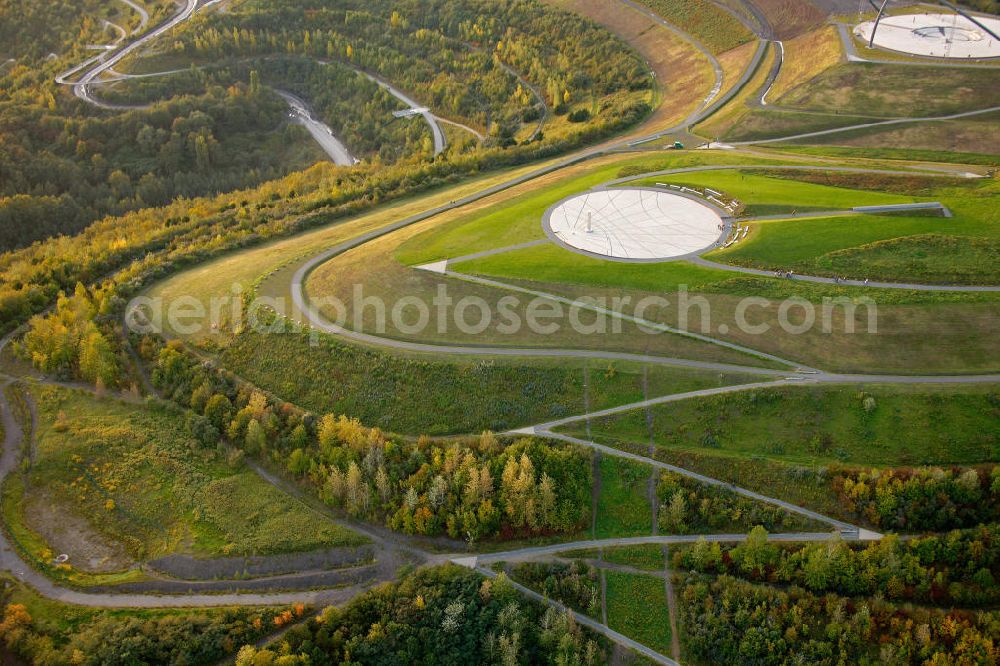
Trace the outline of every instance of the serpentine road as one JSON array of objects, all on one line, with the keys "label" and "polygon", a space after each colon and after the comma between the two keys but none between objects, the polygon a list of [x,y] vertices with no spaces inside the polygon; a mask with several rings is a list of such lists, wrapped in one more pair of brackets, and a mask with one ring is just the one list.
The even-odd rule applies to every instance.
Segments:
[{"label": "serpentine road", "polygon": [[[420,111],[418,115],[422,117],[429,127],[431,131],[433,139],[433,151],[435,156],[443,152],[447,145],[446,138],[443,131],[437,121],[437,118],[427,109]],[[384,89],[403,103],[412,109],[417,108],[426,108],[389,83],[379,78],[365,72],[361,72],[364,76]]]},{"label": "serpentine road", "polygon": [[359,161],[351,155],[348,149],[334,134],[328,125],[317,119],[312,113],[304,101],[292,94],[281,90],[274,91],[287,102],[297,123],[303,125],[313,138],[327,154],[334,163],[340,166],[352,166]]},{"label": "serpentine road", "polygon": [[146,9],[132,0],[119,0],[128,6],[137,13],[140,15],[140,24],[132,32],[133,35],[139,34],[148,24],[150,17]]},{"label": "serpentine road", "polygon": [[[76,82],[72,84],[75,96],[96,106],[103,107],[109,106],[97,100],[90,94],[89,85],[104,73],[111,69],[129,55],[137,51],[151,41],[166,33],[192,17],[199,6],[199,0],[186,0],[186,4],[179,13],[158,27],[134,41],[128,44],[105,59],[103,54],[97,58],[86,62],[83,66],[93,62],[98,61],[96,65],[84,73]],[[76,73],[77,69],[65,73],[56,79],[58,83],[64,83],[66,78]],[[214,4],[220,0],[212,0],[203,6]]]},{"label": "serpentine road", "polygon": [[[711,391],[737,391],[776,385],[809,382],[842,382],[971,383],[1000,381],[1000,375],[939,377],[868,375],[840,375],[812,369],[790,361],[742,348],[745,352],[789,365],[788,371],[642,355],[566,349],[520,349],[456,346],[402,342],[334,328],[315,313],[305,295],[304,282],[315,267],[343,252],[384,235],[607,152],[632,145],[628,139],[589,149],[450,203],[419,213],[341,244],[305,261],[296,271],[290,285],[295,305],[311,325],[338,335],[394,349],[450,354],[497,356],[563,356],[581,358],[624,359],[725,371],[735,371],[774,378],[775,381],[720,388]],[[284,604],[299,601],[319,604],[344,602],[360,591],[356,588],[268,594],[264,593],[174,596],[80,592],[61,587],[28,566],[5,537],[0,533],[0,566],[34,587],[46,597],[70,603],[109,607],[144,607]],[[686,395],[668,396],[521,430],[574,442],[613,456],[622,457],[683,474],[783,508],[824,523],[852,539],[879,539],[880,535],[788,503],[643,456],[639,456],[560,433],[553,433],[550,429],[578,420],[668,401],[696,397],[696,391]],[[101,60],[72,85],[79,98],[101,105],[89,95],[88,86],[132,52],[191,17],[198,7],[198,0],[188,0],[184,9],[172,19],[103,61],[101,56],[87,61],[62,77],[67,78]],[[663,536],[598,540],[479,555],[455,554],[451,560],[476,569],[480,563],[540,556],[569,548],[626,545],[633,543],[681,543],[694,537]],[[0,458],[0,480],[16,469],[24,436],[5,396],[0,390],[0,417],[4,426],[3,452]],[[672,660],[587,618],[578,615],[578,621],[606,635],[619,644],[638,651],[663,664],[675,664]],[[713,98],[719,94],[717,88],[690,117],[678,126],[654,133],[653,138],[676,132],[704,117]],[[776,535],[772,538],[793,541],[813,541],[829,538],[833,532]],[[743,534],[705,536],[713,540],[735,541],[745,538]],[[518,585],[523,592],[548,605],[562,606]],[[721,90],[721,69],[712,56],[718,81]],[[10,384],[13,378],[1,378],[0,389]],[[0,341],[0,352],[11,339],[10,335]],[[668,173],[703,170],[703,168],[672,170]],[[978,111],[951,117],[964,117],[990,111]],[[429,560],[440,561],[442,557],[427,553]],[[481,574],[491,576],[493,572],[479,567]],[[822,169],[798,165],[786,168]],[[824,132],[795,137],[818,136]],[[743,165],[721,168],[747,168]]]}]

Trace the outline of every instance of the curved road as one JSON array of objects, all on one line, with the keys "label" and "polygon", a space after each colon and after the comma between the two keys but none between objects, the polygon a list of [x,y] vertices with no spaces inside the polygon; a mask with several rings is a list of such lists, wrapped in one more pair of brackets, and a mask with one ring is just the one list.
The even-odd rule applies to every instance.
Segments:
[{"label": "curved road", "polygon": [[134,35],[140,33],[148,24],[150,17],[146,9],[132,0],[119,0],[139,14],[140,18],[140,25],[131,33]]},{"label": "curved road", "polygon": [[[26,566],[0,534],[0,563],[27,581],[36,586],[44,595],[69,602],[100,606],[155,606],[174,605],[172,598],[167,604],[162,596],[149,595],[87,594],[60,588]],[[352,248],[374,238],[560,169],[598,155],[616,147],[629,146],[625,140],[607,146],[591,149],[449,204],[412,216],[380,230],[366,234],[350,244]],[[326,603],[326,598],[354,595],[358,590],[321,591],[280,595],[197,595],[180,598],[177,605],[198,605],[284,603],[291,601]],[[197,7],[197,0],[187,0],[187,7],[173,19],[140,40],[129,45],[85,74],[73,85],[77,95],[91,102],[86,88],[99,76],[141,45],[189,18]],[[933,381],[964,382],[997,381],[999,377],[903,377],[834,375],[821,372],[762,385],[808,381],[903,381],[916,382]],[[0,478],[16,467],[16,459],[20,444],[20,430],[5,399],[0,393],[0,412],[5,428],[4,449],[0,464]],[[299,295],[303,313],[310,312],[303,298],[302,284],[310,269],[349,248],[344,244],[312,258],[296,272],[292,288]],[[735,370],[770,376],[787,375],[787,372],[674,359],[660,359],[657,361],[700,367]],[[523,350],[481,348],[475,352],[490,355],[558,355],[562,353],[578,355],[591,353],[572,350]],[[604,632],[620,643],[642,652],[662,663],[673,664],[670,660],[602,626],[594,622],[596,630]],[[816,518],[850,533],[855,527],[789,504],[798,513]],[[417,345],[422,349],[440,353],[470,353],[434,345]],[[828,538],[829,534],[798,534],[781,537],[797,540]],[[525,553],[521,550],[488,555],[484,557],[513,558]],[[97,56],[63,76],[67,78],[103,57]],[[625,541],[614,539],[588,542],[591,546],[612,545]],[[641,355],[609,355],[603,352],[592,352],[604,358],[612,357],[647,358]],[[695,474],[701,480],[734,489],[729,484]],[[616,449],[608,449],[606,454],[624,457],[632,455]],[[590,448],[601,448],[600,444],[568,438]],[[704,111],[699,109],[687,121],[692,125]],[[715,89],[702,105],[703,110],[719,92]],[[782,502],[753,493],[752,497],[773,503]],[[638,456],[646,464],[665,465],[658,461]],[[741,535],[722,535],[711,538],[733,540]],[[564,439],[568,436],[550,433],[542,426],[542,433]],[[863,532],[853,532],[860,538],[878,538]],[[679,126],[656,134],[655,137],[684,128]],[[574,545],[563,544],[551,547],[563,550]],[[0,343],[0,349],[9,340],[9,336]],[[759,385],[743,385],[742,390]],[[987,110],[953,117],[963,117]],[[680,469],[689,476],[695,473]],[[651,537],[655,539],[667,539],[671,537]],[[377,344],[386,342],[375,338]]]},{"label": "curved road", "polygon": [[[443,152],[447,145],[446,138],[443,131],[437,121],[437,118],[428,110],[424,110],[419,113],[423,118],[429,127],[432,133],[434,148],[433,148],[435,156]],[[387,91],[403,103],[412,109],[423,108],[420,104],[389,83],[373,75],[367,73],[360,70],[356,70],[375,83]]]},{"label": "curved road", "polygon": [[317,119],[309,109],[304,101],[291,93],[276,89],[275,92],[287,102],[291,110],[291,114],[297,123],[303,125],[314,139],[328,155],[334,163],[340,166],[353,166],[359,161],[352,156],[347,148],[334,134],[328,125]]},{"label": "curved road", "polygon": [[[106,59],[102,56],[98,57],[98,64],[84,73],[76,82],[71,84],[77,97],[96,106],[108,108],[108,106],[93,98],[89,90],[89,85],[104,73],[112,68],[129,55],[192,17],[199,6],[199,0],[185,0],[186,4],[179,13],[158,27],[122,48]],[[71,70],[56,79],[60,83],[73,74],[75,70]],[[213,0],[204,6],[212,5],[219,0]],[[84,63],[85,67],[94,60]]]},{"label": "curved road", "polygon": [[762,88],[762,92],[758,101],[759,105],[763,107],[768,105],[766,99],[779,75],[784,62],[785,56],[784,46],[782,41],[775,41],[778,50],[776,56],[775,62]]}]

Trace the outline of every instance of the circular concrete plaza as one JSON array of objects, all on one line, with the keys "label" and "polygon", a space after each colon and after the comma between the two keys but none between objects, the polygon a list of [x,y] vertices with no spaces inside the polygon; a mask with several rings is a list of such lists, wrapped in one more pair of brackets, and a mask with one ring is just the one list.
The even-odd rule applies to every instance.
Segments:
[{"label": "circular concrete plaza", "polygon": [[628,261],[661,261],[694,255],[713,246],[724,235],[724,224],[718,212],[708,205],[676,193],[648,188],[618,188],[581,193],[563,200],[547,211],[544,221],[545,229],[550,238],[569,249],[593,256]]},{"label": "circular concrete plaza", "polygon": [[[960,59],[1000,58],[1000,40],[995,39],[970,20],[957,14],[912,14],[883,17],[875,34],[875,45],[884,49],[921,56]],[[874,22],[867,22],[856,26],[854,34],[867,43],[871,38]],[[986,26],[994,33],[1000,34],[1000,19],[976,16],[976,20]]]}]

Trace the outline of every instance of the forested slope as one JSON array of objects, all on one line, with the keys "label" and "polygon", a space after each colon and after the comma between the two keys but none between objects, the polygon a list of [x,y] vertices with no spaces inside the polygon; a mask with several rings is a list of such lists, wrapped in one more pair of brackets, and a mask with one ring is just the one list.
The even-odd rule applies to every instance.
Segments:
[{"label": "forested slope", "polygon": [[178,197],[193,197],[251,187],[306,167],[321,156],[303,129],[288,125],[287,106],[272,90],[285,88],[306,100],[354,153],[376,165],[431,160],[429,127],[417,120],[393,117],[404,105],[363,74],[371,73],[409,93],[436,113],[480,129],[487,139],[479,144],[471,134],[435,159],[452,162],[469,151],[478,155],[484,168],[502,161],[497,151],[565,150],[639,120],[648,110],[650,79],[639,57],[603,29],[573,14],[554,10],[535,0],[402,2],[328,3],[313,0],[232,2],[223,13],[206,8],[150,47],[116,66],[121,70],[172,74],[92,86],[92,95],[132,109],[98,109],[73,96],[70,86],[57,84],[54,78],[95,54],[89,45],[111,43],[119,33],[103,25],[107,14],[130,27],[120,3],[86,3],[73,14],[61,3],[42,9],[21,0],[5,0],[0,7],[0,29],[10,34],[0,55],[10,51],[15,61],[0,69],[0,251],[15,248],[61,233],[73,234],[99,218],[168,203]]}]

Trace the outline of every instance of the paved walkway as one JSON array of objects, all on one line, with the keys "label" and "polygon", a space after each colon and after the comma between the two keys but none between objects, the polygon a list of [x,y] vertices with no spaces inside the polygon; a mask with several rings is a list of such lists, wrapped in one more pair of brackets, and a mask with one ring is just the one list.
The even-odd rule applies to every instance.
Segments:
[{"label": "paved walkway", "polygon": [[[455,563],[467,567],[472,565],[479,566],[502,562],[517,562],[567,552],[612,547],[647,545],[670,545],[691,544],[703,539],[709,542],[736,543],[746,540],[747,534],[688,534],[686,535],[665,535],[634,537],[626,537],[578,541],[515,549],[472,556],[463,556],[454,558]],[[767,536],[769,541],[779,543],[804,543],[829,541],[836,536],[836,532],[802,532],[800,533],[778,533]]]},{"label": "paved walkway", "polygon": [[[445,135],[438,122],[436,117],[428,110],[423,110],[418,113],[424,120],[428,126],[431,132],[433,140],[433,153],[435,156],[443,152],[447,145],[447,141]],[[387,91],[393,96],[412,109],[419,108],[424,108],[420,104],[391,84],[373,75],[363,72],[363,75]],[[461,127],[472,130],[460,124]]]},{"label": "paved walkway", "polygon": [[[348,599],[362,590],[357,588],[278,594],[187,595],[181,598],[167,598],[155,595],[94,594],[61,588],[27,566],[0,534],[0,565],[35,587],[42,595],[62,601],[97,606],[155,607],[169,605],[199,606],[203,605],[270,604],[304,601],[312,603],[330,603]],[[306,262],[296,272],[291,286],[297,305],[304,314],[309,312],[304,291],[304,280],[312,269],[341,252],[402,228],[618,148],[629,146],[631,142],[624,140],[581,152],[474,194],[413,216],[330,249]],[[787,376],[790,372],[677,359],[664,359],[637,354],[614,354],[573,350],[526,350],[480,347],[448,347],[385,340],[316,323],[317,327],[357,340],[407,350],[495,356],[569,356],[581,358],[625,359],[711,369],[745,372],[776,377]],[[829,525],[847,536],[860,539],[876,539],[880,536],[809,510],[643,456],[638,456],[589,441],[554,433],[543,427],[535,432],[591,448],[603,454],[626,458],[678,473],[705,483],[725,488],[756,500],[775,504],[793,512]],[[461,558],[466,565],[471,558],[473,563],[532,557],[573,549],[645,543],[692,543],[698,536],[663,536],[597,540],[525,549]],[[805,381],[857,381],[964,382],[997,381],[997,377],[895,378],[817,373],[815,378],[745,385],[735,390]],[[5,428],[3,456],[0,460],[0,478],[16,468],[21,439],[20,430],[5,399],[0,397],[0,412]],[[579,622],[608,636],[616,642],[664,664],[674,664],[673,660],[576,613]],[[712,110],[710,105],[721,89],[721,67],[711,53],[706,52],[716,72],[717,84],[700,107],[681,125],[654,133],[649,137],[656,138],[677,131],[704,118]],[[829,532],[771,535],[774,541],[819,541],[831,538]],[[86,92],[87,83],[115,63],[106,60],[73,86]],[[140,43],[181,22],[176,19],[118,54],[113,60],[119,60]],[[911,119],[878,124],[959,118],[995,111],[991,109],[941,118]],[[711,541],[742,540],[746,535],[705,535]],[[550,605],[561,606],[522,586],[517,586],[525,594]],[[854,127],[770,140],[781,141],[849,130]],[[188,11],[193,12],[197,0],[188,0]],[[795,366],[792,362],[767,355],[762,356]],[[814,165],[783,168],[817,169]],[[628,0],[622,0],[639,11],[644,10]],[[482,575],[493,576],[492,572],[479,568]]]}]

